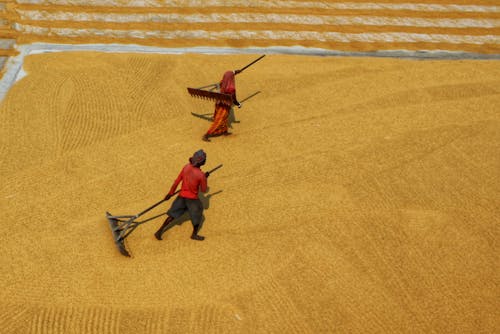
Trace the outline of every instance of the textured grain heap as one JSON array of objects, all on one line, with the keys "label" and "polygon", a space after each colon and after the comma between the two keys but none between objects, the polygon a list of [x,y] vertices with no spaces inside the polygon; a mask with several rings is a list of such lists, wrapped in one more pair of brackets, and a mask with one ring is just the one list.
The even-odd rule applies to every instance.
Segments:
[{"label": "textured grain heap", "polygon": [[[246,64],[257,55],[228,56],[112,54],[85,52],[33,55],[26,58],[27,75],[12,88],[0,107],[0,206],[2,230],[0,237],[0,328],[2,333],[361,333],[496,333],[499,329],[498,218],[500,143],[500,70],[499,61],[429,61],[288,56],[269,56],[237,77],[239,99],[261,90],[236,111],[232,135],[207,143],[199,140],[210,124],[190,113],[211,113],[214,104],[188,96],[185,88],[216,82],[225,70]],[[105,213],[134,214],[161,199],[190,155],[201,147],[208,153],[207,170],[222,162],[225,166],[209,178],[210,192],[202,198],[206,206],[203,243],[189,239],[191,228],[189,220],[168,231],[160,243],[153,236],[161,221],[153,221],[138,228],[127,240],[133,259],[120,256],[113,243]],[[168,209],[165,204],[150,215]]]}]

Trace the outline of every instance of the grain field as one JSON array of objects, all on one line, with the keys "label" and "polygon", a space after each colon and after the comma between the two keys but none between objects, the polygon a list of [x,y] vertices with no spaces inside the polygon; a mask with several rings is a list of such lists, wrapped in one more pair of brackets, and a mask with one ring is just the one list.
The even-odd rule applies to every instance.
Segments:
[{"label": "grain field", "polygon": [[[500,213],[500,7],[497,0],[257,1],[190,0],[0,0],[0,64],[5,65],[0,82],[0,208],[3,231],[0,237],[0,333],[24,334],[111,333],[496,333],[500,331],[499,217]],[[153,237],[164,216],[139,226],[125,241],[132,258],[123,257],[115,247],[105,213],[133,216],[163,198],[188,158],[201,147],[209,154],[204,171],[223,164],[209,179],[209,192],[199,195],[204,205],[203,242],[192,241],[190,219],[182,217],[160,242]],[[239,100],[252,96],[232,112],[231,136],[215,138],[209,143],[200,140],[211,122],[192,114],[210,118],[214,103],[188,96],[185,87],[198,87],[217,82],[226,70],[240,68],[259,56],[260,50],[268,56],[235,78]],[[170,201],[147,213],[144,219],[165,213]],[[414,58],[331,57],[325,55],[405,56]],[[415,58],[455,58],[419,60]]]},{"label": "grain field", "polygon": [[[391,59],[270,55],[237,77],[239,99],[260,92],[234,111],[233,135],[207,143],[200,140],[210,123],[190,113],[211,113],[213,103],[189,97],[185,88],[216,82],[225,70],[242,66],[258,55],[172,55],[84,52],[29,55],[23,64],[27,75],[14,85],[0,107],[1,140],[0,191],[3,231],[0,244],[1,328],[8,333],[479,333],[498,332],[499,284],[498,264],[499,168],[499,69],[497,60],[427,61]],[[222,162],[225,166],[209,177],[209,192],[201,197],[206,209],[202,243],[190,240],[191,222],[184,218],[159,241],[152,236],[161,223],[161,217],[139,227],[126,241],[133,258],[122,257],[114,246],[105,213],[135,214],[161,199],[191,154],[202,147],[208,154],[206,170]],[[152,211],[151,216],[166,211],[168,202]]]}]

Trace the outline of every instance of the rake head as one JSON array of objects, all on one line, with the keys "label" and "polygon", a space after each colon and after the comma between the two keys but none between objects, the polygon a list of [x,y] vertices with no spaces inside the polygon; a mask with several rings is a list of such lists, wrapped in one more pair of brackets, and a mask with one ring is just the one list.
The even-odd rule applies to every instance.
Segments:
[{"label": "rake head", "polygon": [[122,255],[129,257],[130,257],[130,253],[127,250],[124,243],[124,238],[119,234],[122,230],[122,226],[119,224],[120,220],[111,215],[109,212],[106,212],[106,216],[110,225],[114,241],[116,246]]},{"label": "rake head", "polygon": [[201,89],[193,88],[187,88],[189,94],[194,97],[211,100],[219,101],[223,101],[228,103],[232,103],[232,96],[229,94],[225,94]]}]

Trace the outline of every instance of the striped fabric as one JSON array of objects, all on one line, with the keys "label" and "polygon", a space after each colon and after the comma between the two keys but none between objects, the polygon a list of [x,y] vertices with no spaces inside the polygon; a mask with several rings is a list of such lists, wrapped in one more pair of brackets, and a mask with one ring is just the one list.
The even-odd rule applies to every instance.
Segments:
[{"label": "striped fabric", "polygon": [[312,47],[339,51],[440,50],[500,54],[500,6],[498,1],[478,0],[395,0],[367,1],[352,0],[347,2],[336,1],[238,0],[145,0],[16,0],[11,3],[11,15],[14,19],[19,43],[38,42],[73,43],[117,43],[172,47],[205,46],[248,47],[289,46]]}]

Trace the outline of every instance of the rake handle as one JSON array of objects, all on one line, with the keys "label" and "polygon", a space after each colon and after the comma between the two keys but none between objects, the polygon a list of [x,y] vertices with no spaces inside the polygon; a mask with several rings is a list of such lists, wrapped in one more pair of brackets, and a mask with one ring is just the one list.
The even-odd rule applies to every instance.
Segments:
[{"label": "rake handle", "polygon": [[222,167],[224,165],[221,164],[217,166],[216,167],[209,171],[207,172],[210,174],[216,170]]},{"label": "rake handle", "polygon": [[[136,215],[134,219],[139,217],[163,203],[167,199],[162,199],[162,200],[154,204],[148,208]],[[174,195],[180,192],[180,190],[177,190],[174,194]]]},{"label": "rake handle", "polygon": [[235,75],[240,73],[244,70],[252,65],[264,57],[266,56],[264,55],[261,56],[247,65],[240,69],[236,71]]}]

